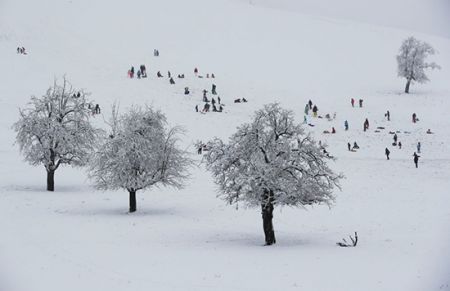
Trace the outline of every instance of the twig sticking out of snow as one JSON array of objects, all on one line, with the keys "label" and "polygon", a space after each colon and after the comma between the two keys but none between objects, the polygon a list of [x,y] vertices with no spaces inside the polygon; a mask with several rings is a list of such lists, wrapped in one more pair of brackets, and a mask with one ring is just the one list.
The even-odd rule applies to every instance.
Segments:
[{"label": "twig sticking out of snow", "polygon": [[348,241],[344,238],[343,237],[343,242],[337,242],[336,244],[341,247],[356,247],[357,245],[358,239],[357,232],[355,232],[355,234],[354,239],[350,234],[349,237],[352,243],[346,242]]}]

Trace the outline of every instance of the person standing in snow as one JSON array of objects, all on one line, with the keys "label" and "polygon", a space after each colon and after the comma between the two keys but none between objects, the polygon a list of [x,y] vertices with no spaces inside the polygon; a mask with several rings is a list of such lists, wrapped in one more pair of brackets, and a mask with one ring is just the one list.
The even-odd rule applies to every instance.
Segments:
[{"label": "person standing in snow", "polygon": [[216,85],[214,84],[212,84],[212,92],[210,92],[214,95],[217,95],[216,90]]},{"label": "person standing in snow", "polygon": [[387,158],[387,160],[391,159],[389,158],[390,152],[388,148],[385,149],[385,154]]},{"label": "person standing in snow", "polygon": [[402,143],[400,142],[398,144],[400,150],[402,147]]},{"label": "person standing in snow", "polygon": [[170,81],[170,85],[171,83],[172,85],[176,83],[175,82],[173,78],[171,77],[169,81]]},{"label": "person standing in snow", "polygon": [[184,89],[184,93],[185,95],[189,95],[190,94],[189,87],[185,87]]},{"label": "person standing in snow", "polygon": [[420,140],[417,144],[417,152],[420,153],[421,153],[421,144]]},{"label": "person standing in snow", "polygon": [[198,69],[197,66],[194,70],[194,73],[196,77],[198,74]]},{"label": "person standing in snow", "polygon": [[416,123],[417,119],[417,117],[416,113],[413,113],[412,118],[412,122],[415,123]]},{"label": "person standing in snow", "polygon": [[313,104],[311,100],[309,100],[308,103],[310,109],[312,109],[312,106]]},{"label": "person standing in snow", "polygon": [[363,99],[359,99],[359,107],[362,108],[363,106]]},{"label": "person standing in snow", "polygon": [[168,78],[172,78],[171,75],[170,71],[168,71]]},{"label": "person standing in snow", "polygon": [[349,128],[349,125],[347,120],[345,120],[344,125],[346,132]]},{"label": "person standing in snow", "polygon": [[308,115],[310,108],[308,102],[305,106],[304,112],[306,116],[307,115]]},{"label": "person standing in snow", "polygon": [[413,158],[416,168],[418,168],[418,161],[420,156],[415,153],[417,152],[414,152],[413,157],[415,158]]},{"label": "person standing in snow", "polygon": [[315,117],[317,117],[318,108],[315,104],[313,108],[312,109],[314,118]]},{"label": "person standing in snow", "polygon": [[390,121],[390,113],[388,109],[385,115],[387,117],[387,121]]},{"label": "person standing in snow", "polygon": [[163,76],[159,70],[157,73],[157,77],[159,78],[163,77]]},{"label": "person standing in snow", "polygon": [[366,117],[364,124],[363,123],[364,132],[369,129],[369,122],[367,118]]},{"label": "person standing in snow", "polygon": [[395,145],[397,143],[398,137],[396,133],[395,133],[393,137]]},{"label": "person standing in snow", "polygon": [[198,105],[195,106],[195,111],[198,112]]},{"label": "person standing in snow", "polygon": [[219,95],[217,98],[218,100],[218,104],[221,104],[221,100]]},{"label": "person standing in snow", "polygon": [[348,141],[347,145],[348,147],[348,151],[351,151],[351,145]]},{"label": "person standing in snow", "polygon": [[352,107],[354,107],[355,99],[353,98],[351,98],[351,103]]}]

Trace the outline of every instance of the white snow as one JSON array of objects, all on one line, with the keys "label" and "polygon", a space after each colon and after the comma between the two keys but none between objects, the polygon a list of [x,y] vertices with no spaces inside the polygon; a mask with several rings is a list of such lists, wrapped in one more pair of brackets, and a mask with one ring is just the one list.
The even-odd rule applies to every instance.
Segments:
[{"label": "white snow", "polygon": [[[2,0],[0,9],[0,291],[78,290],[450,290],[450,133],[448,112],[450,108],[450,41],[441,16],[448,3],[416,1],[437,16],[420,18],[417,7],[411,19],[400,22],[386,15],[371,16],[352,0],[344,1],[338,11],[332,0],[313,1],[225,0],[112,1],[100,0]],[[45,192],[45,168],[28,166],[20,155],[11,126],[18,118],[18,107],[23,107],[32,95],[40,95],[64,73],[74,86],[86,89],[102,108],[103,116],[95,116],[95,125],[103,127],[110,105],[119,100],[122,111],[133,104],[150,104],[166,113],[169,123],[183,125],[188,132],[183,141],[199,164],[194,142],[215,137],[227,138],[263,104],[275,101],[295,111],[298,121],[302,123],[304,105],[310,99],[318,106],[320,115],[338,113],[335,121],[309,118],[316,126],[308,129],[319,139],[329,144],[329,151],[339,159],[331,166],[346,176],[334,207],[316,206],[305,209],[276,208],[274,222],[278,244],[265,248],[260,210],[231,207],[215,197],[217,188],[203,166],[193,169],[192,177],[184,191],[165,188],[138,193],[138,212],[128,215],[128,194],[124,191],[95,192],[84,169],[60,168],[55,175],[55,193]],[[429,72],[430,83],[411,86],[411,95],[402,94],[406,80],[397,77],[395,56],[403,40],[411,35],[430,44],[440,53],[429,59],[442,66],[442,70]],[[202,89],[210,90],[213,81],[225,105],[225,113],[194,113],[194,105],[201,105]],[[126,74],[131,64],[138,68],[141,63],[146,65],[149,79],[127,79]],[[356,248],[340,248],[334,244],[357,230],[360,240]],[[403,6],[383,1],[374,10],[404,15]],[[156,79],[158,69],[165,75],[184,73],[187,77],[170,86],[167,78]],[[417,141],[423,144],[418,170],[414,167],[412,157]],[[403,149],[393,148],[391,130],[398,130]],[[215,73],[216,80],[194,78],[193,69],[199,67],[200,74]],[[351,108],[350,97],[364,99],[364,108]],[[357,141],[361,149],[357,152],[347,152],[347,142]],[[232,104],[233,99],[244,97],[250,101],[244,104]],[[370,130],[364,134],[362,127],[365,118],[369,118]],[[16,54],[16,46],[24,46],[29,55]],[[336,135],[325,135],[321,132],[335,126]],[[391,160],[387,161],[384,155],[385,146],[391,150]],[[182,95],[184,86],[191,87],[191,96]],[[414,111],[420,120],[416,125],[410,121]],[[384,120],[385,111],[390,109],[391,123]],[[160,49],[160,58],[153,57],[153,48]],[[350,126],[348,133],[342,128],[346,118]],[[378,126],[387,127],[378,134],[373,131]],[[435,134],[424,134],[429,127]]]}]

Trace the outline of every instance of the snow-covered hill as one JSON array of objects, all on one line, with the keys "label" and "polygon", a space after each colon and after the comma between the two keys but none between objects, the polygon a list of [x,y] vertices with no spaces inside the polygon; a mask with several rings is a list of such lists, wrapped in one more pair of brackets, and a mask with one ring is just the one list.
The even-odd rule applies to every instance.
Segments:
[{"label": "snow-covered hill", "polygon": [[[437,13],[434,21],[428,16],[415,22],[413,26],[387,18],[352,14],[352,0],[344,1],[346,10],[325,0],[321,1],[215,0],[123,1],[87,0],[55,1],[3,0],[0,5],[0,201],[0,290],[374,290],[450,290],[450,209],[450,134],[448,114],[450,107],[450,39],[443,37],[440,13],[449,7],[437,1],[421,6]],[[194,141],[217,137],[226,138],[261,105],[276,101],[295,112],[299,122],[303,122],[303,109],[309,98],[317,105],[321,115],[337,113],[333,121],[308,117],[315,126],[307,128],[319,139],[329,144],[329,151],[339,159],[332,167],[346,175],[334,207],[318,206],[306,209],[276,209],[274,221],[278,241],[274,247],[262,247],[263,235],[259,209],[236,209],[215,198],[216,188],[210,176],[201,166],[193,170],[192,177],[185,190],[159,189],[138,193],[138,212],[127,215],[127,192],[94,192],[83,169],[61,168],[56,173],[56,193],[45,192],[45,172],[43,167],[33,168],[24,162],[18,151],[11,126],[18,118],[18,108],[24,106],[32,95],[42,95],[56,78],[61,79],[64,73],[75,87],[85,88],[102,107],[103,115],[95,117],[95,125],[103,126],[111,105],[117,101],[123,111],[132,104],[150,104],[166,113],[170,123],[183,125],[188,131],[182,143],[194,153]],[[431,83],[411,86],[412,95],[402,94],[405,81],[397,77],[395,57],[402,40],[411,35],[430,43],[439,53],[432,57],[443,69],[429,73]],[[194,107],[202,104],[202,89],[210,90],[212,82],[226,106],[223,113],[196,114]],[[339,248],[334,243],[357,230],[361,241],[356,248]],[[128,68],[146,64],[149,78],[140,80],[126,78]],[[167,78],[156,78],[157,70],[166,75],[169,69],[173,75],[184,73],[187,77],[170,86]],[[419,140],[423,144],[419,169],[415,168],[411,157]],[[403,7],[382,1],[376,10],[392,9],[389,15],[402,12]],[[390,131],[398,131],[403,149],[392,148]],[[216,79],[196,78],[193,71],[197,66],[201,75],[214,72]],[[351,97],[364,99],[364,108],[351,108]],[[361,148],[358,152],[347,152],[347,143],[356,141]],[[362,131],[364,118],[371,120],[370,132]],[[29,55],[16,54],[16,46],[25,46]],[[250,102],[235,105],[231,100],[245,97]],[[410,122],[413,111],[421,118],[419,124]],[[391,148],[391,161],[384,159],[385,147]],[[334,126],[338,132],[334,135],[322,134]],[[182,93],[187,85],[193,93],[188,97]],[[344,120],[349,120],[349,132],[343,130]],[[385,120],[386,109],[391,112],[391,122]],[[153,57],[154,48],[160,49],[160,57]],[[373,132],[377,126],[386,127],[380,133]],[[424,134],[429,127],[435,134]]]}]

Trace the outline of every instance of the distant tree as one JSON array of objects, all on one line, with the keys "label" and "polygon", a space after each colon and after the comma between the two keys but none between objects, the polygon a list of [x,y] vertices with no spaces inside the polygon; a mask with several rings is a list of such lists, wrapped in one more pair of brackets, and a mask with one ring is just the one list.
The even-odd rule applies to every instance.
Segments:
[{"label": "distant tree", "polygon": [[429,80],[425,73],[424,69],[428,68],[437,69],[441,68],[435,63],[426,63],[425,58],[429,55],[435,54],[435,50],[427,43],[418,40],[413,37],[409,37],[408,39],[404,40],[400,48],[399,56],[397,54],[398,72],[398,76],[406,78],[407,81],[405,89],[405,93],[409,93],[410,84],[413,81],[420,83],[425,83]]},{"label": "distant tree", "polygon": [[186,151],[182,150],[177,146],[178,134],[182,132],[181,127],[167,128],[166,117],[159,111],[155,111],[149,107],[142,109],[134,107],[124,114],[119,116],[117,108],[113,106],[113,113],[110,123],[111,131],[108,135],[104,135],[91,159],[90,168],[90,175],[98,189],[106,190],[125,189],[129,192],[129,212],[136,212],[136,191],[146,189],[158,184],[182,188],[182,181],[188,177],[187,170],[190,161]]},{"label": "distant tree", "polygon": [[292,111],[282,109],[277,103],[267,105],[261,110],[257,111],[252,122],[241,125],[235,134],[231,136],[228,144],[217,138],[207,143],[205,156],[207,167],[212,173],[220,191],[219,196],[231,204],[243,201],[247,206],[261,207],[266,246],[276,242],[272,221],[274,207],[278,205],[296,206],[300,207],[316,203],[330,204],[335,200],[331,192],[336,185],[339,189],[339,180],[342,176],[333,172],[327,165],[326,161],[332,159],[323,146],[319,146],[309,134],[305,134],[301,126],[295,123]]},{"label": "distant tree", "polygon": [[66,164],[74,166],[82,166],[86,164],[88,155],[91,151],[96,138],[97,131],[92,127],[89,121],[91,114],[90,107],[86,97],[88,95],[82,90],[74,90],[68,81],[64,78],[63,84],[60,85],[55,81],[54,85],[47,90],[46,94],[41,97],[32,96],[27,108],[20,110],[20,119],[13,125],[13,129],[17,132],[16,141],[19,145],[22,153],[30,164],[37,165],[43,164],[47,172],[47,191],[54,191],[54,176],[55,172],[61,164]]}]

